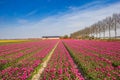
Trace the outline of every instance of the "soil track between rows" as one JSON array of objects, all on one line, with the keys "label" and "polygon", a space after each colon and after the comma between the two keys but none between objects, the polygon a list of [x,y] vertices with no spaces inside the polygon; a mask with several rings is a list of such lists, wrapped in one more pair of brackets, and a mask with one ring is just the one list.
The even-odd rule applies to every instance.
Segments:
[{"label": "soil track between rows", "polygon": [[41,63],[42,66],[39,70],[37,74],[35,74],[31,80],[40,80],[40,77],[42,73],[47,65],[51,57],[54,52],[54,51],[59,43],[59,40],[53,49],[52,49],[47,58],[43,63]]}]

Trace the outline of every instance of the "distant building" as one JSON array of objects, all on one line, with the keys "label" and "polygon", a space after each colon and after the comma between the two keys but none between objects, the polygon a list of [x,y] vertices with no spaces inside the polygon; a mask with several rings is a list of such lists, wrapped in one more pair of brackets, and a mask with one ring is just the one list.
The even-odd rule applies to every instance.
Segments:
[{"label": "distant building", "polygon": [[42,36],[42,39],[60,39],[60,36]]}]

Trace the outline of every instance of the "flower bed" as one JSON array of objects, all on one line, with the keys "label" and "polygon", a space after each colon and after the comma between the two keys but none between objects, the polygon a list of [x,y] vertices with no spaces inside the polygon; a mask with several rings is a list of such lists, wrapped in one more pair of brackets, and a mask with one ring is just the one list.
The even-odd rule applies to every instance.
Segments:
[{"label": "flower bed", "polygon": [[61,41],[60,42],[54,52],[49,62],[48,63],[48,64],[43,73],[41,76],[41,79],[39,80],[84,80],[83,76],[81,74],[77,68],[77,66],[76,66],[68,52]]},{"label": "flower bed", "polygon": [[[42,44],[34,45],[39,47],[37,47],[38,50],[35,49],[37,48],[32,48],[34,49],[32,53],[27,55],[27,56],[25,55],[20,59],[14,63],[9,63],[12,64],[8,67],[0,71],[0,79],[5,80],[9,80],[7,79],[12,80],[25,80],[31,76],[32,72],[34,72],[35,68],[37,68],[38,64],[39,66],[42,61],[52,49],[55,45],[57,42],[56,40],[48,40],[44,42],[42,42]],[[43,47],[43,48],[42,50],[38,49],[40,48]],[[5,60],[3,62],[7,64]],[[44,47],[42,46],[43,43]]]},{"label": "flower bed", "polygon": [[87,77],[88,79],[97,80],[119,80],[120,78],[120,43],[118,42],[111,42],[97,41],[81,40],[82,41],[76,40],[64,40],[64,42],[67,48],[71,54],[71,56],[72,56],[79,67],[80,69],[81,67],[84,73]]}]

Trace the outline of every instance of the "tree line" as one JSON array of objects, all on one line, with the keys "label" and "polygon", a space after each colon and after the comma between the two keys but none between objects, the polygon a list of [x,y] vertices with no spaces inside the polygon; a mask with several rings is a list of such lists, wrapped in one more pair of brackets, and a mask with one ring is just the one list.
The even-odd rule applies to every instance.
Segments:
[{"label": "tree line", "polygon": [[[108,34],[107,34],[109,39],[114,37],[111,37],[111,31],[114,31],[114,36],[115,34],[114,38],[117,38],[118,34],[117,36],[117,29],[119,29],[120,27],[120,13],[116,14],[111,15],[113,16],[107,17],[106,18],[102,20],[97,22],[98,23],[95,23],[88,27],[86,27],[83,29],[78,31],[71,34],[71,38],[106,38],[106,33],[108,30]],[[104,36],[101,36],[102,35]]]}]

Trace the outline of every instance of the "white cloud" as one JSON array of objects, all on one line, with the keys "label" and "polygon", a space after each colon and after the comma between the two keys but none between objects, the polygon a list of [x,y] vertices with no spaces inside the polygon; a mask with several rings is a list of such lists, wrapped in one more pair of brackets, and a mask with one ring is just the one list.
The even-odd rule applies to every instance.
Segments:
[{"label": "white cloud", "polygon": [[33,10],[27,13],[26,16],[30,16],[35,14],[35,12],[36,14],[38,10],[36,9],[34,10]]},{"label": "white cloud", "polygon": [[[93,3],[92,3],[82,6],[82,7],[86,9],[81,9],[81,7],[76,8],[75,10],[70,10],[63,14],[59,14],[52,16],[50,16],[39,21],[30,23],[25,20],[20,20],[19,22],[23,23],[25,24],[19,27],[14,27],[14,29],[12,29],[12,27],[5,29],[1,30],[0,33],[1,34],[3,35],[0,35],[0,38],[20,38],[24,37],[22,38],[33,37],[40,37],[46,35],[60,35],[69,34],[75,31],[77,31],[96,22],[99,20],[101,20],[108,16],[110,16],[114,13],[120,13],[120,3],[116,3],[102,6],[104,5],[102,4],[98,5],[100,3],[98,2],[97,1],[96,3],[98,6],[95,5],[95,2]],[[93,7],[87,8],[86,6],[90,6],[92,5]],[[94,3],[94,6],[93,5]],[[14,30],[16,31],[13,31]]]},{"label": "white cloud", "polygon": [[23,24],[27,24],[28,22],[28,20],[24,19],[18,19],[18,23]]},{"label": "white cloud", "polygon": [[70,6],[68,7],[69,9],[75,11],[73,10],[78,10],[85,9],[89,7],[89,8],[91,7],[94,8],[92,7],[96,5],[99,6],[99,4],[103,3],[102,4],[107,1],[96,1],[94,2],[88,3],[80,7]]}]

